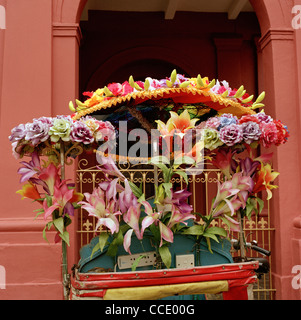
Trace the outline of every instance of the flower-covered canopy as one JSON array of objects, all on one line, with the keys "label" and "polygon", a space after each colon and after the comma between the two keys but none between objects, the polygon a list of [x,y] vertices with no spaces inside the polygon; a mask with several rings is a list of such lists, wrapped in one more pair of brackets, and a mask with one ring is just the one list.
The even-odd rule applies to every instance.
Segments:
[{"label": "flower-covered canopy", "polygon": [[[258,192],[265,191],[269,200],[272,196],[272,189],[277,188],[273,183],[279,173],[274,171],[269,161],[273,155],[269,154],[258,156],[254,151],[259,144],[267,148],[284,144],[290,136],[287,127],[279,120],[274,119],[263,111],[258,112],[254,110],[263,107],[264,91],[255,99],[253,95],[249,95],[243,86],[233,90],[226,81],[210,80],[199,75],[195,78],[188,78],[177,74],[175,69],[169,78],[158,80],[148,77],[143,81],[134,81],[133,76],[123,83],[112,83],[94,92],[84,92],[87,99],[83,102],[76,100],[76,108],[71,101],[69,107],[74,113],[70,116],[40,117],[29,123],[19,125],[13,128],[9,138],[12,144],[15,157],[31,156],[31,162],[21,162],[22,166],[18,172],[21,176],[20,182],[25,183],[18,193],[41,204],[42,208],[37,210],[37,215],[44,214],[45,220],[52,218],[45,226],[44,235],[47,228],[54,226],[58,232],[55,241],[62,240],[69,243],[69,237],[66,228],[70,223],[75,209],[81,207],[98,220],[96,226],[103,228],[108,232],[101,232],[96,250],[103,250],[106,244],[110,245],[110,254],[117,253],[117,243],[130,253],[131,240],[134,235],[140,240],[146,235],[151,237],[159,252],[165,265],[170,266],[170,255],[168,247],[173,241],[175,234],[195,236],[198,243],[202,237],[206,239],[210,249],[210,239],[219,242],[218,237],[227,237],[229,230],[241,232],[237,215],[250,217],[253,212],[257,213],[262,210],[264,203]],[[94,150],[103,143],[110,143],[115,147],[118,136],[128,136],[118,124],[125,120],[130,129],[140,126],[150,133],[153,128],[160,134],[159,147],[167,153],[148,159],[147,163],[161,169],[163,176],[163,183],[156,183],[153,204],[146,200],[143,190],[124,177],[110,156],[98,156],[99,168],[104,174],[104,180],[90,193],[78,194],[74,188],[74,184],[67,182],[62,169],[69,157],[75,157],[84,150]],[[190,195],[188,177],[185,165],[196,166],[207,159],[223,173],[216,196],[213,200],[209,215],[193,212],[193,207],[187,203]],[[179,190],[173,186],[172,179],[174,175],[180,175],[188,185],[183,189]],[[222,220],[227,230],[210,224],[217,219]],[[182,149],[182,142],[191,141],[188,149]],[[47,161],[41,162],[40,155],[49,157]],[[175,141],[180,141],[180,149],[176,149]],[[241,156],[243,150],[247,152],[246,157]],[[203,223],[194,223],[200,218]],[[147,143],[152,142],[147,135]]]}]

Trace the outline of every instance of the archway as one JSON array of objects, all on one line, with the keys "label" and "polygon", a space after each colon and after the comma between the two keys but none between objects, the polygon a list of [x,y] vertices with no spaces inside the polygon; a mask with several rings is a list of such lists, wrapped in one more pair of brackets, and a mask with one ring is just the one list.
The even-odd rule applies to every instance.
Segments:
[{"label": "archway", "polygon": [[[280,192],[276,192],[271,205],[273,213],[272,222],[276,230],[276,236],[273,245],[273,267],[277,299],[290,299],[296,297],[297,293],[291,290],[291,268],[293,264],[301,263],[294,258],[291,243],[292,239],[286,235],[293,233],[293,220],[297,217],[301,203],[300,195],[300,174],[299,169],[300,150],[296,136],[300,136],[300,115],[298,107],[297,78],[295,38],[294,31],[291,26],[291,8],[289,3],[283,1],[263,0],[249,0],[256,12],[260,24],[262,36],[258,42],[259,90],[267,91],[266,110],[276,118],[281,118],[284,122],[289,124],[292,138],[289,144],[283,148],[275,151],[275,167],[281,174],[278,184]],[[80,14],[86,4],[86,0],[57,0],[54,4],[54,54],[54,71],[53,112],[58,113],[65,108],[70,98],[78,96],[78,64],[79,28],[78,24]],[[68,83],[62,81],[65,73],[69,75]],[[295,167],[295,172],[289,169]]]}]

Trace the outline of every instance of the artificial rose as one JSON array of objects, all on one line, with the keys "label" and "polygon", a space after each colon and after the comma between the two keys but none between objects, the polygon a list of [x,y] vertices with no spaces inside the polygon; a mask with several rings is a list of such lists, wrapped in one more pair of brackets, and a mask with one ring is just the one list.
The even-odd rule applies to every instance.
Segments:
[{"label": "artificial rose", "polygon": [[118,96],[122,94],[123,90],[123,86],[119,83],[112,83],[108,85],[108,89],[111,91],[114,96]]},{"label": "artificial rose", "polygon": [[203,135],[204,147],[210,150],[210,151],[215,149],[220,146],[224,143],[220,140],[218,131],[214,129],[208,128],[207,129],[203,129],[203,132],[202,130]]},{"label": "artificial rose", "polygon": [[289,136],[289,133],[286,126],[283,125],[281,121],[277,120],[274,120],[274,125],[275,123],[278,132],[277,137],[277,141],[275,142],[276,146],[279,146],[281,144],[287,143],[286,142]]},{"label": "artificial rose", "polygon": [[34,145],[36,145],[47,140],[49,136],[49,126],[48,124],[41,121],[35,120],[34,119],[33,123],[27,123],[25,126],[26,135],[25,136],[25,140],[29,141]]},{"label": "artificial rose", "polygon": [[224,143],[229,146],[232,146],[238,143],[242,142],[243,138],[243,131],[241,125],[231,124],[224,127],[220,130],[220,140]]},{"label": "artificial rose", "polygon": [[24,138],[26,134],[25,125],[23,124],[19,124],[18,126],[14,127],[11,131],[11,136],[10,134],[9,139],[11,142],[15,142],[20,140]]},{"label": "artificial rose", "polygon": [[70,141],[70,135],[72,122],[67,118],[56,118],[53,122],[53,126],[50,128],[49,133],[51,140],[52,141],[57,143],[60,138],[64,141]]},{"label": "artificial rose", "polygon": [[273,122],[269,122],[267,123],[262,123],[260,127],[262,132],[261,138],[260,138],[263,145],[266,148],[270,147],[271,145],[276,143],[278,138],[278,131],[275,123]]},{"label": "artificial rose", "polygon": [[72,124],[71,128],[70,137],[72,141],[81,143],[86,144],[90,144],[94,142],[93,132],[90,129],[85,123],[81,122],[76,122]]},{"label": "artificial rose", "polygon": [[252,122],[254,121],[248,121],[250,122],[246,122],[242,123],[243,137],[244,141],[248,144],[250,144],[255,141],[259,140],[261,135],[261,131],[258,123]]}]

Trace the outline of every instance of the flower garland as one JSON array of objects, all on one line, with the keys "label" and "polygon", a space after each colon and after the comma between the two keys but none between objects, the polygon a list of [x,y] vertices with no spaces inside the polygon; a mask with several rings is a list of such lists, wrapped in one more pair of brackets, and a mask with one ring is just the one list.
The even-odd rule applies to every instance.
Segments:
[{"label": "flower garland", "polygon": [[[265,92],[262,92],[254,102],[254,95],[249,95],[246,91],[243,85],[238,88],[231,88],[228,82],[214,79],[210,82],[208,77],[202,77],[199,75],[194,78],[189,78],[177,73],[174,69],[170,76],[164,79],[159,80],[148,77],[143,81],[135,81],[131,75],[129,80],[122,83],[111,83],[104,87],[95,91],[87,91],[82,94],[88,98],[83,102],[76,98],[76,107],[71,100],[69,106],[70,110],[76,113],[72,116],[77,118],[100,109],[108,107],[111,102],[114,104],[128,101],[139,98],[141,93],[143,100],[147,99],[153,92],[153,97],[158,98],[169,92],[169,89],[174,90],[178,93],[182,91],[188,93],[191,88],[192,95],[196,94],[195,90],[201,92],[206,96],[210,96],[210,100],[217,101],[219,110],[223,104],[225,109],[230,105],[240,108],[240,112],[252,113],[254,109],[265,106],[262,102],[265,96]],[[120,99],[127,97],[127,99]]]},{"label": "flower garland", "polygon": [[108,141],[115,141],[116,134],[114,126],[110,122],[97,120],[89,116],[84,117],[79,120],[74,120],[69,116],[60,115],[55,117],[42,117],[33,119],[33,121],[25,124],[20,124],[12,129],[9,139],[12,143],[13,153],[16,158],[21,158],[25,155],[31,155],[34,151],[41,155],[46,149],[48,153],[51,148],[59,150],[58,142],[61,141],[65,143],[67,148],[75,144],[79,144],[86,150],[93,150],[93,145]]},{"label": "flower garland", "polygon": [[223,115],[210,118],[196,127],[199,129],[203,129],[204,145],[206,149],[213,150],[224,145],[231,147],[240,144],[246,144],[255,147],[259,144],[262,144],[266,149],[274,145],[278,146],[287,142],[289,135],[288,127],[278,120],[274,120],[263,112],[253,115],[248,115],[244,116],[239,119],[231,114],[223,114]]}]

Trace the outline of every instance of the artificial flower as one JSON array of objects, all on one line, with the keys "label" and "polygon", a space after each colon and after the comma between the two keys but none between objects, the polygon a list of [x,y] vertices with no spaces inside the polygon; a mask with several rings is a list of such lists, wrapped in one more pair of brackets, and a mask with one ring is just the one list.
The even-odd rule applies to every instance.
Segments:
[{"label": "artificial flower", "polygon": [[11,131],[11,135],[9,136],[9,140],[12,142],[16,142],[22,139],[26,136],[26,132],[25,125],[23,124],[19,124],[18,126],[14,127]]},{"label": "artificial flower", "polygon": [[163,239],[171,243],[173,242],[173,233],[160,219],[162,215],[162,212],[154,212],[151,206],[147,201],[143,201],[142,203],[145,209],[145,213],[148,215],[143,219],[142,224],[142,229],[141,231],[143,235],[145,229],[151,225],[154,224],[159,226],[160,236],[161,234],[161,239],[159,247],[161,247],[163,243]]},{"label": "artificial flower", "polygon": [[28,181],[27,183],[22,186],[22,189],[16,192],[22,196],[22,199],[27,198],[35,200],[42,204],[44,202],[41,200],[41,196],[37,189],[37,188],[32,182]]},{"label": "artificial flower", "polygon": [[124,241],[123,243],[125,251],[131,254],[130,250],[131,240],[131,239],[133,232],[135,232],[137,239],[142,240],[143,238],[143,233],[139,226],[140,212],[140,204],[136,206],[131,206],[128,210],[123,216],[123,221],[129,225],[132,228],[128,230],[124,236]]},{"label": "artificial flower", "polygon": [[221,140],[220,140],[218,131],[214,129],[210,128],[206,128],[202,130],[204,145],[205,148],[211,151],[215,149],[224,144]]},{"label": "artificial flower", "polygon": [[114,161],[113,160],[110,156],[106,157],[107,156],[101,156],[97,155],[97,160],[99,164],[98,168],[105,174],[106,174],[110,176],[114,176],[118,177],[121,181],[124,181],[125,177],[124,176],[117,167]]},{"label": "artificial flower", "polygon": [[234,145],[239,143],[242,142],[243,138],[243,131],[241,126],[236,124],[230,124],[220,129],[220,140],[228,146],[234,146]]},{"label": "artificial flower", "polygon": [[272,170],[272,168],[270,164],[266,164],[266,165],[261,164],[260,168],[256,174],[254,180],[255,184],[253,190],[253,194],[255,194],[261,191],[266,190],[267,194],[267,200],[271,199],[272,198],[272,194],[271,190],[277,188],[277,187],[278,186],[270,184],[278,177],[279,173]]},{"label": "artificial flower", "polygon": [[114,206],[114,201],[110,201],[107,205],[105,200],[103,191],[99,188],[95,188],[91,194],[87,193],[84,193],[87,201],[80,201],[78,204],[82,205],[82,208],[86,210],[89,214],[91,216],[98,218],[98,222],[97,222],[95,230],[97,230],[100,226],[104,226],[108,228],[112,234],[119,232],[119,222],[116,216],[120,215],[122,213],[119,211],[114,212],[113,208]]},{"label": "artificial flower", "polygon": [[27,181],[35,175],[41,172],[40,160],[38,155],[37,152],[33,152],[32,155],[32,160],[28,162],[23,161],[20,163],[24,166],[20,168],[19,168],[17,172],[21,175],[20,182],[21,183]]},{"label": "artificial flower", "polygon": [[45,213],[44,214],[44,219],[46,220],[53,212],[54,211],[58,209],[59,211],[59,215],[63,217],[63,214],[68,213],[69,215],[73,215],[74,211],[74,207],[70,204],[70,200],[72,199],[74,190],[72,189],[68,189],[65,182],[63,182],[59,185],[55,185],[54,188],[54,193],[52,199],[52,205],[48,207],[47,201],[46,197],[44,200],[43,205]]},{"label": "artificial flower", "polygon": [[259,124],[255,122],[251,121],[247,122],[243,122],[241,125],[243,133],[243,137],[244,141],[248,144],[250,144],[255,141],[257,141],[259,140],[261,136],[261,132]]},{"label": "artificial flower", "polygon": [[76,122],[72,124],[70,133],[70,137],[71,141],[82,143],[87,145],[88,144],[92,144],[94,141],[93,133],[87,125],[83,122]]},{"label": "artificial flower", "polygon": [[277,142],[278,136],[278,131],[275,123],[274,122],[270,122],[266,123],[262,122],[260,128],[262,132],[260,139],[262,143],[265,148],[268,148]]},{"label": "artificial flower", "polygon": [[68,119],[66,118],[58,118],[53,121],[53,126],[50,128],[49,133],[52,142],[58,142],[60,138],[61,139],[64,141],[70,141],[70,135],[72,122]]},{"label": "artificial flower", "polygon": [[25,140],[30,141],[34,146],[42,142],[46,141],[49,137],[49,124],[38,120],[35,120],[31,123],[27,123],[25,126],[25,130],[26,134],[25,136]]}]

